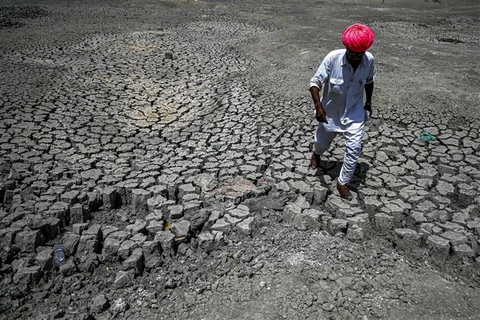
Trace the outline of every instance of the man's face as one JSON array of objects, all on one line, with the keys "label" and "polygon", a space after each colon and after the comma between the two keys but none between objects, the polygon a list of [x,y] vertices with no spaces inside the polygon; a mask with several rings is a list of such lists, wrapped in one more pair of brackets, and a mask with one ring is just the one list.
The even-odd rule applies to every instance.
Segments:
[{"label": "man's face", "polygon": [[347,57],[350,62],[357,63],[361,62],[362,59],[365,53],[366,52],[355,52],[348,49],[347,50]]}]

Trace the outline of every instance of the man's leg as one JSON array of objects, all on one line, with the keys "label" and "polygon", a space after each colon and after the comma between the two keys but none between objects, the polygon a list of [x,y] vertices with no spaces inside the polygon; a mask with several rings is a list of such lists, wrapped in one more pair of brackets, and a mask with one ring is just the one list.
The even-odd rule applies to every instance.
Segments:
[{"label": "man's leg", "polygon": [[345,139],[346,149],[343,164],[338,179],[337,188],[342,198],[351,199],[351,194],[347,186],[347,185],[351,180],[354,174],[357,161],[361,153],[362,147],[362,140],[364,133],[364,127],[357,130],[349,132],[345,132]]},{"label": "man's leg", "polygon": [[314,137],[314,151],[311,158],[311,167],[315,169],[319,167],[320,157],[330,146],[336,134],[335,132],[327,132],[324,127],[322,123],[319,123]]}]

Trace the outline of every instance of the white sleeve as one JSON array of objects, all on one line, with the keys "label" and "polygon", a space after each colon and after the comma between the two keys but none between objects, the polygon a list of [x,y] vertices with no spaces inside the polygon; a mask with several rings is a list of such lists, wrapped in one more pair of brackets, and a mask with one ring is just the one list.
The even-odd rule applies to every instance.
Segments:
[{"label": "white sleeve", "polygon": [[313,77],[311,78],[310,83],[310,88],[313,87],[317,87],[321,89],[323,84],[328,77],[329,77],[330,69],[330,60],[329,56],[328,56],[323,59],[323,60]]}]

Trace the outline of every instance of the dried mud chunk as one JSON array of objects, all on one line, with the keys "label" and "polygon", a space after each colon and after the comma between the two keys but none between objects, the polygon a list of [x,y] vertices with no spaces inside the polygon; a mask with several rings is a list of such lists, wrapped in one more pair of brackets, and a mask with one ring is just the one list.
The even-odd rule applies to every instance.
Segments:
[{"label": "dried mud chunk", "polygon": [[236,225],[236,230],[240,233],[244,235],[250,235],[252,234],[254,218],[252,217],[250,217],[248,218]]},{"label": "dried mud chunk", "polygon": [[16,234],[15,240],[15,244],[19,247],[21,251],[26,252],[34,252],[37,247],[44,244],[45,240],[43,235],[40,230],[33,230],[27,229]]},{"label": "dried mud chunk", "polygon": [[142,248],[136,248],[128,258],[123,263],[123,269],[126,270],[133,270],[136,276],[137,275],[142,275],[144,270],[144,259],[143,252]]},{"label": "dried mud chunk", "polygon": [[23,287],[27,287],[34,283],[38,282],[40,280],[41,274],[41,268],[38,266],[35,266],[31,267],[25,267],[19,268],[13,277],[13,281],[14,283]]},{"label": "dried mud chunk", "polygon": [[134,283],[134,273],[133,269],[128,271],[119,271],[116,276],[113,286],[115,289],[119,289],[129,287],[133,285]]}]

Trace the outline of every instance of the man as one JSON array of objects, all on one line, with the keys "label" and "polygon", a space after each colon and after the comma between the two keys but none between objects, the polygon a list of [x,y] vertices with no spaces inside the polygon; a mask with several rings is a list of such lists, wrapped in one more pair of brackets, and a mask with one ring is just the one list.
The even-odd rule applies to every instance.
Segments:
[{"label": "man", "polygon": [[[346,48],[332,51],[323,60],[315,74],[310,81],[310,90],[315,108],[318,124],[314,139],[314,151],[311,158],[311,168],[318,168],[320,161],[320,157],[330,146],[333,139],[337,133],[344,133],[346,148],[342,167],[337,182],[337,188],[341,197],[350,200],[352,196],[347,184],[351,181],[362,147],[362,139],[364,135],[364,124],[372,113],[372,100],[374,73],[374,58],[372,54],[366,51],[374,42],[374,33],[370,27],[362,24],[353,24],[345,29],[342,35],[342,41]],[[323,88],[322,98],[320,100],[320,92]],[[364,91],[366,99],[363,103]]]}]

